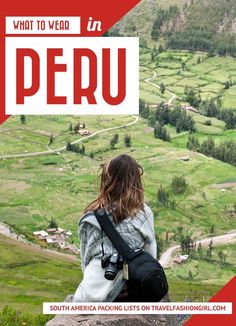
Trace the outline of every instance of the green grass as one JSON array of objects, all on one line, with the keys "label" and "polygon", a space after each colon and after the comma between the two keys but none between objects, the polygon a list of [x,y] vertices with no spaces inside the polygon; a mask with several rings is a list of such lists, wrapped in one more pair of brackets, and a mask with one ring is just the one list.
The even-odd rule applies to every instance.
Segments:
[{"label": "green grass", "polygon": [[[187,298],[193,301],[206,301],[222,287],[232,278],[233,278],[236,272],[236,244],[217,246],[215,248],[213,242],[213,254],[211,260],[208,260],[204,258],[206,254],[206,249],[203,250],[203,259],[197,259],[189,258],[186,262],[179,266],[176,266],[166,271],[170,282],[170,293],[174,301],[182,301]],[[219,258],[218,253],[221,249],[226,255],[226,263],[222,265]],[[192,280],[189,276],[189,270],[192,274]]]},{"label": "green grass", "polygon": [[[225,108],[236,109],[236,84],[227,90],[224,87],[224,83],[229,80],[236,82],[236,61],[230,57],[218,57],[218,56],[207,58],[206,53],[192,53],[185,51],[166,51],[159,54],[157,59],[153,62],[150,61],[151,55],[151,49],[147,49],[140,53],[140,59],[141,65],[155,70],[157,74],[157,78],[152,81],[159,85],[163,82],[169,91],[176,93],[179,97],[184,99],[184,90],[186,86],[199,90],[202,99],[204,100],[214,98],[220,93],[222,97],[222,106]],[[150,89],[151,94],[145,93],[149,91],[149,85],[145,87],[141,84],[141,96],[148,104],[155,104],[162,101],[162,96],[159,95],[157,90]],[[186,64],[186,69],[182,70],[181,64],[180,60]],[[140,79],[142,83],[143,79],[143,72],[141,72]],[[200,62],[198,62],[198,58],[200,58]],[[157,97],[154,96],[156,92]]]},{"label": "green grass", "polygon": [[42,253],[36,252],[29,247],[27,250],[14,242],[0,235],[0,249],[1,253],[0,272],[1,276],[0,281],[0,294],[1,298],[0,309],[8,305],[21,312],[34,313],[42,313],[42,306],[43,302],[58,301],[63,301],[68,294],[73,294],[77,287],[81,279],[81,271],[79,263],[66,262],[60,258],[53,258]]},{"label": "green grass", "polygon": [[[85,122],[86,126],[90,131],[92,133],[98,130],[110,127],[117,126],[130,122],[134,119],[129,116],[119,116],[115,117],[109,116],[96,116],[98,117],[87,116],[83,118],[76,116],[27,116],[25,125],[20,124],[18,115],[10,118],[7,122],[0,126],[0,155],[5,155],[9,153],[13,154],[26,152],[47,151],[45,150],[61,147],[67,144],[68,141],[73,141],[82,137],[80,136],[71,134],[68,130],[70,123],[72,123],[74,127],[79,122]],[[48,148],[47,145],[51,134],[53,135],[54,139],[53,143]]]},{"label": "green grass", "polygon": [[[177,134],[171,126],[167,128],[173,138],[172,143],[166,143],[154,138],[152,128],[148,127],[146,121],[141,120],[135,125],[115,131],[119,134],[119,142],[114,151],[109,150],[110,140],[114,134],[112,131],[102,134],[90,140],[85,143],[87,156],[91,152],[95,153],[94,160],[69,152],[65,152],[59,156],[40,157],[15,160],[0,161],[0,170],[1,174],[0,185],[0,220],[13,226],[20,232],[30,236],[35,229],[47,227],[49,221],[52,217],[56,219],[61,227],[72,230],[73,234],[72,239],[77,242],[77,226],[78,220],[87,204],[95,198],[97,189],[94,184],[101,163],[116,155],[126,152],[135,157],[143,166],[145,171],[144,180],[146,201],[155,209],[156,193],[161,184],[168,190],[173,176],[181,174],[186,177],[190,186],[188,192],[183,195],[175,196],[178,210],[174,211],[170,209],[158,208],[157,224],[166,230],[170,228],[174,230],[179,224],[188,225],[194,231],[200,228],[203,233],[207,233],[210,224],[215,224],[219,233],[234,228],[234,221],[228,218],[225,206],[230,207],[234,204],[234,190],[228,189],[224,195],[219,189],[215,189],[213,185],[226,178],[232,178],[235,174],[235,168],[229,165],[194,152],[186,151],[187,133]],[[216,142],[232,136],[234,132],[221,132],[223,127],[220,121],[216,119],[212,121],[212,126],[205,126],[198,115],[199,126],[209,128],[213,131],[217,129]],[[126,148],[123,141],[124,137],[128,132],[132,137],[132,148]],[[200,140],[206,138],[207,134],[202,131],[196,134]],[[183,162],[180,158],[187,155],[191,156],[189,162]],[[204,191],[207,195],[207,202],[204,202],[202,195]],[[195,209],[200,205],[204,206],[200,209]]]}]

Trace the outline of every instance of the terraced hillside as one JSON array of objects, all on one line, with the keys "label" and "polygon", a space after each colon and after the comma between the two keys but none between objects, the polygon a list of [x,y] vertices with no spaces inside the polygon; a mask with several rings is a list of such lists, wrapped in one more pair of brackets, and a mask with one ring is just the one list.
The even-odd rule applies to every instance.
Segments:
[{"label": "terraced hillside", "polygon": [[[184,93],[186,87],[192,87],[200,96],[202,100],[220,97],[222,103],[222,107],[236,110],[236,88],[234,84],[236,83],[236,61],[231,57],[212,57],[208,58],[206,53],[202,52],[192,53],[185,51],[165,51],[160,53],[151,60],[153,56],[153,50],[149,48],[141,48],[140,59],[141,68],[140,97],[150,104],[156,104],[169,99],[170,95],[165,93],[162,95],[159,90],[154,90],[154,87],[146,84],[144,80],[152,76],[155,71],[156,77],[151,81],[159,85],[163,82],[167,89],[181,99],[185,97]],[[232,81],[232,86],[226,89],[225,82]],[[141,67],[147,67],[153,71],[145,70]]]}]

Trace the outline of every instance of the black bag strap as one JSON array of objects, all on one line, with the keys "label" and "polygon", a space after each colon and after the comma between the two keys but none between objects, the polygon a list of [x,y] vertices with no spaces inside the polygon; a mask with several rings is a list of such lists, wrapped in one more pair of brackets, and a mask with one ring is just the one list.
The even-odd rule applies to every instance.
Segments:
[{"label": "black bag strap", "polygon": [[110,220],[105,210],[106,209],[101,208],[94,211],[94,213],[99,223],[101,228],[105,233],[119,253],[120,253],[124,260],[131,260],[142,252],[144,252],[141,250],[135,251],[127,244],[117,231]]}]

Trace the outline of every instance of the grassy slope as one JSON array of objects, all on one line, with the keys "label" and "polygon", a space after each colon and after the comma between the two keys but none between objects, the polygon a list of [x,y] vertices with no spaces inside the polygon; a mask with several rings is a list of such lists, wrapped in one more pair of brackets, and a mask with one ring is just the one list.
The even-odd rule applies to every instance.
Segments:
[{"label": "grassy slope", "polygon": [[[187,298],[193,301],[206,301],[233,277],[236,273],[236,244],[230,245],[220,246],[213,249],[213,255],[211,261],[204,259],[201,260],[197,259],[190,259],[185,263],[183,265],[174,267],[172,270],[168,270],[167,273],[170,283],[170,291],[171,291],[173,300],[178,301]],[[219,250],[223,250],[227,256],[225,265],[223,267],[220,263],[218,255]],[[191,281],[189,277],[189,271],[191,271],[193,278]]]},{"label": "grassy slope", "polygon": [[0,250],[1,254],[0,271],[0,296],[1,298],[0,309],[7,305],[9,305],[15,309],[23,312],[38,313],[42,313],[42,303],[48,301],[63,301],[66,296],[73,293],[76,289],[81,278],[81,271],[79,263],[77,264],[63,261],[59,258],[53,258],[44,254],[36,252],[30,247],[26,250],[15,242],[0,235]]},{"label": "grassy slope", "polygon": [[[95,152],[95,160],[72,153],[66,152],[59,156],[52,156],[13,160],[0,161],[1,182],[0,193],[1,202],[0,209],[0,220],[14,226],[18,230],[30,235],[34,229],[45,228],[51,217],[55,218],[61,226],[73,230],[73,239],[77,241],[76,231],[78,219],[84,208],[96,195],[94,187],[94,181],[101,163],[105,160],[124,152],[130,153],[141,162],[145,170],[144,180],[146,200],[150,203],[156,212],[157,222],[157,231],[163,231],[169,229],[173,230],[180,224],[191,225],[191,229],[200,231],[204,234],[208,233],[211,224],[215,224],[218,233],[233,228],[235,224],[234,220],[228,216],[227,210],[234,204],[234,188],[228,188],[224,194],[213,186],[217,183],[223,183],[225,179],[234,179],[236,169],[229,165],[186,150],[185,145],[187,135],[183,134],[177,135],[171,143],[165,143],[154,138],[152,128],[148,127],[146,121],[141,119],[136,125],[118,131],[120,140],[115,150],[109,151],[109,144],[114,132],[103,134],[86,143],[86,153]],[[172,177],[180,174],[184,175],[189,183],[189,188],[186,194],[175,197],[177,204],[177,210],[166,209],[159,209],[158,216],[155,206],[157,190],[161,184],[169,190]],[[132,136],[132,148],[124,148],[123,138],[129,132]],[[180,158],[186,155],[190,156],[190,162],[183,162]],[[207,201],[203,199],[203,192],[206,193]],[[10,120],[5,126],[11,124]],[[175,133],[172,128],[170,130]]]},{"label": "grassy slope", "polygon": [[[235,85],[227,90],[224,87],[224,83],[229,80],[236,82],[236,61],[230,57],[216,57],[207,58],[205,53],[192,53],[185,51],[167,51],[159,54],[155,61],[151,63],[151,53],[150,49],[141,49],[140,58],[141,65],[147,67],[156,71],[158,77],[151,81],[159,85],[163,82],[167,89],[174,93],[181,98],[184,98],[184,90],[186,86],[192,87],[196,90],[198,90],[203,100],[214,98],[219,94],[221,94],[222,100],[222,107],[227,108],[236,109],[236,89]],[[154,90],[154,86],[146,84],[144,86],[144,79],[150,77],[151,72],[142,70],[141,68],[141,88],[140,97],[148,103],[153,104],[159,103],[166,100],[170,94],[166,93],[160,99],[160,93],[158,89],[155,93]],[[181,61],[186,63],[186,70],[182,70],[181,65]],[[200,64],[196,61],[200,58]]]},{"label": "grassy slope", "polygon": [[[122,35],[129,35],[133,36],[137,34],[143,38],[149,40],[151,39],[151,32],[158,8],[165,9],[171,6],[176,6],[180,8],[180,15],[172,22],[162,26],[162,31],[171,31],[171,33],[187,29],[200,29],[204,28],[204,30],[216,34],[220,34],[228,36],[232,33],[235,34],[235,24],[234,20],[236,16],[236,5],[234,0],[216,0],[218,1],[206,0],[193,1],[187,0],[142,0],[140,4],[135,7],[131,12],[118,22],[114,29],[115,30],[119,30]],[[172,27],[170,30],[170,24]]]}]

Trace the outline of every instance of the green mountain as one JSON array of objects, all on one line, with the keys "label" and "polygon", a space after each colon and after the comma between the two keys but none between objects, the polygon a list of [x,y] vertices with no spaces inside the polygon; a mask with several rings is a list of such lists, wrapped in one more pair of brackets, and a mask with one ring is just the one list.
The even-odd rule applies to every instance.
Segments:
[{"label": "green mountain", "polygon": [[193,1],[181,0],[160,1],[152,0],[143,0],[140,4],[115,26],[112,32],[124,35],[137,35],[146,40],[163,41],[167,48],[177,49],[198,50],[218,53],[220,55],[231,55],[236,56],[236,0],[191,0]]}]

